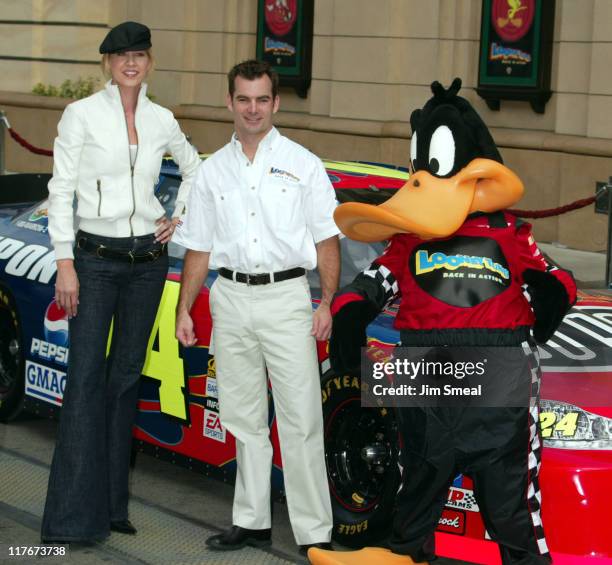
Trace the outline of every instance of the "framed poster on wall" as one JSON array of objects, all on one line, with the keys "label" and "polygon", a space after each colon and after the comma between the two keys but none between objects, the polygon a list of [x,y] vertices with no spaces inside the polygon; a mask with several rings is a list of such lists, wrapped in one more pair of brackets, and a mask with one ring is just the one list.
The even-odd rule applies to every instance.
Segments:
[{"label": "framed poster on wall", "polygon": [[483,0],[482,9],[478,84],[477,91],[491,109],[499,110],[501,100],[521,100],[528,101],[536,113],[544,113],[546,104],[552,93],[550,89],[550,81],[552,61],[552,44],[554,24],[555,0]]},{"label": "framed poster on wall", "polygon": [[256,55],[258,59],[266,61],[271,64],[279,75],[280,86],[293,86],[300,97],[306,98],[311,81],[313,25],[314,15],[314,0],[258,0],[258,18],[256,48]]}]

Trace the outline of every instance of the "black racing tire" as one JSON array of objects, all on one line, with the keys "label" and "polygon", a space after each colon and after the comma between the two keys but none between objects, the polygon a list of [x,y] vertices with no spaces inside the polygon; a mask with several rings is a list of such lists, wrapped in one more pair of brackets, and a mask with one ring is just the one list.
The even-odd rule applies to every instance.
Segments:
[{"label": "black racing tire", "polygon": [[390,530],[394,505],[400,479],[398,460],[398,432],[394,410],[385,408],[361,408],[361,378],[353,375],[338,375],[330,370],[324,374],[321,381],[324,423],[325,452],[334,523],[332,537],[337,543],[354,548],[374,544],[387,536]]},{"label": "black racing tire", "polygon": [[10,293],[4,286],[0,286],[0,422],[7,422],[16,418],[23,409],[24,391],[24,357],[22,349],[21,329],[15,302]]}]

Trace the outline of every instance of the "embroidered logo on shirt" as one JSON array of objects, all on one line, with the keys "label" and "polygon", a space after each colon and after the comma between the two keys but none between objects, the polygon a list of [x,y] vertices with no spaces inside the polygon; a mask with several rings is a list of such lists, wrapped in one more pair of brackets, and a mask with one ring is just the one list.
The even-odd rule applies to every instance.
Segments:
[{"label": "embroidered logo on shirt", "polygon": [[269,173],[277,178],[298,182],[301,180],[291,173],[287,171],[277,168],[271,166]]}]

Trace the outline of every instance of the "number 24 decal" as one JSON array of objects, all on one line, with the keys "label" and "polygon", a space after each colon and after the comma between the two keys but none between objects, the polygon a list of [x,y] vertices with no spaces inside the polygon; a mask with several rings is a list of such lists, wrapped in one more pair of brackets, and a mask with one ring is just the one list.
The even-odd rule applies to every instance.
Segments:
[{"label": "number 24 decal", "polygon": [[577,427],[579,412],[569,412],[560,417],[555,412],[541,412],[539,416],[540,420],[541,435],[545,438],[548,438],[552,436],[553,432],[557,435],[561,435],[565,437],[572,437],[575,435]]}]

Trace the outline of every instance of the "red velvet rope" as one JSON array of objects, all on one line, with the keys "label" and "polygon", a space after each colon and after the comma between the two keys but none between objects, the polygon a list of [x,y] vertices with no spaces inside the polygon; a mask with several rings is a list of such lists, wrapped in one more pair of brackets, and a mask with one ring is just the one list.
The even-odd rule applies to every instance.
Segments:
[{"label": "red velvet rope", "polygon": [[[597,196],[592,196],[587,198],[578,200],[569,204],[555,208],[543,210],[530,210],[508,209],[507,212],[519,217],[536,219],[556,216],[578,209],[588,206],[596,200]],[[8,128],[9,133],[14,140],[29,151],[38,155],[53,156],[53,151],[38,148],[32,145],[19,135],[12,128]]]},{"label": "red velvet rope", "polygon": [[592,196],[587,198],[581,199],[569,204],[555,208],[543,210],[530,210],[508,209],[507,212],[519,217],[526,218],[531,218],[535,219],[556,216],[578,209],[588,206],[596,200],[597,196]]},{"label": "red velvet rope", "polygon": [[23,138],[11,128],[8,128],[9,133],[14,140],[22,146],[31,152],[35,154],[47,156],[52,157],[53,153],[52,151],[39,148],[32,145]]}]

